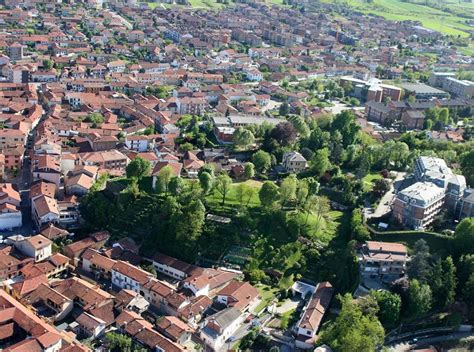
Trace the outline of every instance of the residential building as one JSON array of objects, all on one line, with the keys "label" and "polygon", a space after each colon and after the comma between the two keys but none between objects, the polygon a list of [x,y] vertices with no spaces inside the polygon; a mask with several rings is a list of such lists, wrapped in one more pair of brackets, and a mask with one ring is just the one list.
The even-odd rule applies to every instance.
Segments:
[{"label": "residential building", "polygon": [[295,342],[297,348],[306,349],[314,348],[316,335],[321,325],[323,319],[329,307],[335,290],[329,282],[323,282],[318,284],[315,291],[312,295],[303,309],[303,312],[300,319],[296,325],[297,328],[296,333],[296,338]]},{"label": "residential building", "polygon": [[298,173],[305,170],[307,167],[307,161],[299,152],[293,151],[291,152],[287,152],[283,154],[282,166],[287,172],[294,173]]},{"label": "residential building", "polygon": [[244,318],[238,308],[230,307],[216,313],[206,318],[203,328],[200,331],[200,337],[205,344],[214,351],[220,351],[224,346],[226,342],[238,329]]},{"label": "residential building", "polygon": [[123,289],[127,289],[139,293],[144,296],[143,286],[154,276],[152,274],[133,265],[126,262],[121,261],[117,261],[112,269],[112,283],[117,286]]},{"label": "residential building", "polygon": [[367,241],[362,248],[360,259],[361,274],[373,278],[379,278],[386,281],[394,280],[404,275],[405,274],[406,266],[408,260],[407,249],[405,245],[399,243]]},{"label": "residential building", "polygon": [[392,212],[393,216],[397,221],[405,226],[416,229],[425,229],[428,225],[434,221],[436,215],[440,213],[444,205],[445,193],[444,189],[430,182],[418,182],[408,187],[398,193],[392,205]]}]

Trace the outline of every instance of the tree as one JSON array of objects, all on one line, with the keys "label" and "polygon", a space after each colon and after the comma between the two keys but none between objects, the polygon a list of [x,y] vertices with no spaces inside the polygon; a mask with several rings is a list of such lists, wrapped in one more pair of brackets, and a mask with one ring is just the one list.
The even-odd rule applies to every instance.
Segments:
[{"label": "tree", "polygon": [[465,287],[465,283],[468,281],[471,274],[474,273],[474,254],[467,254],[460,257],[457,267],[457,273],[458,291],[462,293]]},{"label": "tree", "polygon": [[349,145],[355,144],[360,128],[361,127],[357,124],[355,115],[351,110],[346,110],[336,115],[336,116],[331,125],[332,132],[338,131],[341,133],[342,137],[343,146],[346,147]]},{"label": "tree", "polygon": [[454,244],[457,255],[468,254],[474,254],[474,217],[472,218],[466,218],[461,221],[457,226],[455,231],[454,240]]},{"label": "tree", "polygon": [[132,342],[131,338],[125,335],[113,332],[108,332],[105,336],[106,342],[109,347],[109,350],[115,352],[123,351],[124,352],[130,352],[131,350]]},{"label": "tree", "polygon": [[461,155],[461,167],[463,175],[465,176],[467,180],[466,180],[468,184],[473,185],[474,185],[474,150],[465,153]]},{"label": "tree", "polygon": [[285,121],[278,124],[272,129],[270,133],[270,137],[276,140],[280,145],[285,146],[292,144],[295,140],[297,135],[296,131],[292,123],[288,122],[289,121]]},{"label": "tree", "polygon": [[174,196],[177,196],[183,191],[184,187],[184,182],[182,178],[178,176],[175,176],[171,178],[168,188],[169,188],[169,192]]},{"label": "tree", "polygon": [[103,123],[105,119],[104,118],[102,114],[93,112],[93,113],[88,114],[84,120],[84,122],[88,122],[93,124],[92,125],[94,128]]},{"label": "tree", "polygon": [[284,102],[280,105],[279,110],[279,115],[281,116],[285,116],[289,114],[289,106],[287,102]]},{"label": "tree", "polygon": [[456,286],[456,270],[452,259],[449,255],[444,261],[438,260],[433,267],[431,272],[430,285],[433,295],[433,299],[437,307],[444,307],[453,303],[454,302]]},{"label": "tree", "polygon": [[51,60],[47,59],[43,60],[42,64],[44,69],[47,70],[51,70],[53,67],[53,62]]},{"label": "tree", "polygon": [[279,187],[274,183],[270,181],[265,181],[267,182],[264,182],[259,192],[259,198],[261,203],[263,207],[269,207],[273,205],[279,198]]},{"label": "tree", "polygon": [[255,139],[254,135],[253,134],[250,130],[240,127],[234,132],[233,139],[233,140],[236,145],[241,146],[245,148],[250,145],[254,143]]},{"label": "tree", "polygon": [[205,172],[201,172],[198,176],[201,188],[204,194],[205,195],[209,194],[213,187],[213,176],[207,171],[203,171]]},{"label": "tree", "polygon": [[299,134],[301,138],[307,138],[310,134],[310,130],[308,126],[304,120],[301,116],[291,116],[290,121],[293,125],[296,130]]},{"label": "tree", "polygon": [[141,158],[141,157],[137,157],[129,163],[126,168],[126,172],[127,178],[135,178],[140,179],[150,174],[151,169],[151,165],[150,161]]},{"label": "tree", "polygon": [[415,279],[422,283],[426,282],[430,274],[430,268],[429,259],[430,257],[429,248],[425,240],[421,239],[414,244],[413,253],[407,269],[407,273],[410,279]]},{"label": "tree", "polygon": [[313,157],[311,161],[311,169],[315,174],[318,178],[319,177],[328,169],[330,165],[329,158],[329,152],[328,148],[325,148],[318,150],[315,152]]},{"label": "tree", "polygon": [[280,196],[282,203],[286,203],[285,202],[294,200],[296,198],[297,180],[296,175],[292,174],[288,176],[282,181],[282,182],[280,186]]},{"label": "tree", "polygon": [[369,293],[376,301],[378,305],[379,309],[377,315],[379,318],[382,325],[389,327],[395,326],[398,321],[400,316],[401,304],[401,299],[400,295],[384,290],[377,291],[373,290]]},{"label": "tree", "polygon": [[258,150],[252,157],[252,161],[255,166],[256,170],[260,173],[264,173],[265,172],[271,167],[271,158],[270,154],[262,150]]},{"label": "tree", "polygon": [[469,315],[471,320],[473,320],[474,318],[474,273],[472,273],[469,277],[468,281],[465,283],[465,287],[463,291],[463,297],[464,301],[468,304],[469,310]]},{"label": "tree", "polygon": [[225,203],[226,198],[230,189],[232,185],[232,180],[227,174],[223,173],[216,178],[216,183],[215,188],[222,196],[222,203],[220,204],[224,205]]},{"label": "tree", "polygon": [[255,167],[253,163],[249,162],[246,162],[244,166],[244,173],[245,179],[252,179],[255,175]]},{"label": "tree", "polygon": [[418,280],[414,279],[410,281],[409,292],[408,297],[409,295],[409,311],[411,316],[415,317],[419,317],[427,313],[431,309],[432,305],[432,292],[429,285],[425,284],[421,284]]},{"label": "tree", "polygon": [[384,179],[379,179],[375,181],[373,187],[372,192],[375,196],[379,198],[383,196],[384,194],[390,190],[390,185],[388,180]]},{"label": "tree", "polygon": [[364,224],[362,210],[358,208],[357,208],[352,211],[352,214],[350,224],[351,229],[353,238],[355,238],[358,242],[362,242],[367,240],[370,239],[370,233]]},{"label": "tree", "polygon": [[157,177],[158,192],[168,194],[170,182],[173,176],[173,172],[171,166],[167,165],[160,170]]},{"label": "tree", "polygon": [[236,188],[237,198],[239,202],[241,207],[248,206],[252,198],[255,193],[255,189],[252,187],[244,183],[240,183]]},{"label": "tree", "polygon": [[384,338],[384,329],[375,315],[364,315],[360,307],[354,303],[350,294],[346,294],[341,298],[342,304],[340,312],[335,321],[322,331],[320,341],[328,345],[334,350],[340,352],[351,352],[355,351],[364,352],[369,352],[374,351],[383,344]]}]

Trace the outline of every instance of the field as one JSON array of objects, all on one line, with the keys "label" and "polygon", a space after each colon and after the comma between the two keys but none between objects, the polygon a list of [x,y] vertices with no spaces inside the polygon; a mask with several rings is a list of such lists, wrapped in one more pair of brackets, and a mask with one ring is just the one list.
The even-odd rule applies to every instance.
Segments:
[{"label": "field", "polygon": [[[361,0],[346,0],[342,1],[336,0],[322,0],[329,3],[345,3],[364,13],[372,14],[381,16],[389,20],[397,21],[410,20],[416,20],[421,21],[424,27],[433,30],[450,35],[465,37],[469,36],[468,30],[473,28],[465,24],[465,18],[437,9],[417,3],[409,3],[396,0],[375,0],[371,3]],[[459,9],[460,12],[474,16],[474,3],[464,3],[461,5],[451,0],[443,2],[454,9]]]}]

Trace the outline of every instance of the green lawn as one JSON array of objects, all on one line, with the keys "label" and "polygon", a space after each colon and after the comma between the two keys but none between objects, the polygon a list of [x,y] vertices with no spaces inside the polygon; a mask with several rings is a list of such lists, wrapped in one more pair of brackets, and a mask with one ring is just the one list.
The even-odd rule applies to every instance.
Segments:
[{"label": "green lawn", "polygon": [[[230,190],[226,196],[226,199],[224,207],[222,207],[222,195],[216,189],[209,195],[206,198],[211,208],[215,208],[220,209],[224,208],[228,209],[230,208],[234,208],[241,205],[238,191],[239,185],[243,184],[253,189],[253,193],[248,204],[250,206],[259,206],[260,204],[258,193],[261,187],[261,182],[250,180],[243,182],[239,182],[233,183]],[[244,206],[247,201],[247,197],[245,197]]]},{"label": "green lawn", "polygon": [[[370,4],[363,0],[349,0],[342,1],[362,12],[381,16],[389,20],[397,21],[410,20],[416,20],[421,21],[424,27],[450,35],[465,37],[469,36],[468,30],[471,28],[464,23],[466,19],[441,10],[420,4],[409,3],[398,0],[375,0]],[[471,12],[474,8],[474,4],[463,3],[461,9],[465,9],[466,12]],[[322,0],[329,3],[340,2],[332,0]]]},{"label": "green lawn", "polygon": [[378,173],[368,173],[362,180],[365,193],[366,192],[371,191],[373,187],[373,183],[377,180],[382,178],[382,176]]},{"label": "green lawn", "polygon": [[258,312],[260,311],[271,303],[271,302],[275,297],[276,293],[278,292],[278,288],[273,288],[269,286],[261,284],[257,284],[256,287],[262,299],[260,303],[254,310],[254,312]]}]

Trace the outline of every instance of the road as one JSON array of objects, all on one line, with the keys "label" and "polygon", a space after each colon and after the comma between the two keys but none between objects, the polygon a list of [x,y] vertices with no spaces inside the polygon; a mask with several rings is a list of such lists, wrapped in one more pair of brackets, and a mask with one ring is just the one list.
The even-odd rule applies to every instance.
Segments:
[{"label": "road", "polygon": [[433,344],[447,341],[458,340],[466,338],[470,338],[474,339],[474,334],[471,332],[460,332],[456,333],[453,333],[441,336],[437,336],[418,339],[416,342],[412,342],[412,338],[408,341],[401,342],[391,347],[390,346],[390,351],[395,352],[403,352],[412,350],[415,347],[419,348]]}]

